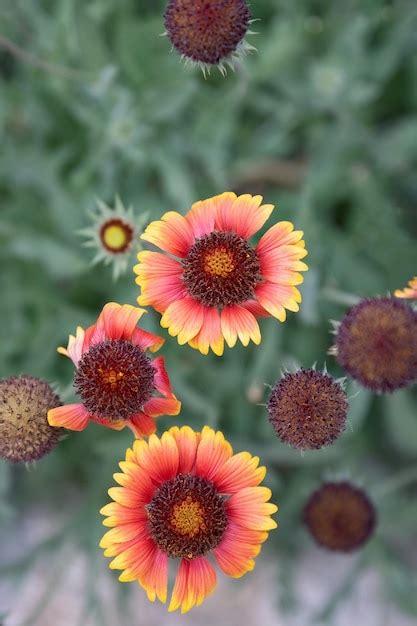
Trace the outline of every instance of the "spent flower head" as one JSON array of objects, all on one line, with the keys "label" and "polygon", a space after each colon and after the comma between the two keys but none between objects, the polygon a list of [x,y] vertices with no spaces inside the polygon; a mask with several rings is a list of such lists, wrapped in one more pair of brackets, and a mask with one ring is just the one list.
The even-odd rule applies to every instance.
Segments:
[{"label": "spent flower head", "polygon": [[332,443],[341,435],[345,428],[348,405],[346,393],[342,382],[334,379],[327,373],[318,371],[314,369],[301,369],[293,373],[287,373],[277,382],[273,388],[267,405],[269,420],[279,438],[294,447],[302,450],[317,449]]},{"label": "spent flower head", "polygon": [[63,433],[61,429],[51,427],[48,423],[47,416],[48,410],[61,405],[60,399],[47,381],[27,375],[0,380],[0,458],[13,462],[27,462],[40,459],[55,447]]},{"label": "spent flower head", "polygon": [[180,53],[185,61],[200,66],[204,74],[210,72],[211,67],[217,66],[223,75],[228,67],[234,69],[238,60],[255,48],[244,39],[247,34],[252,34],[249,28],[251,21],[251,15],[245,0],[170,0],[165,13],[165,23],[166,33],[175,49]]},{"label": "spent flower head", "polygon": [[333,551],[349,552],[358,548],[368,541],[374,531],[376,523],[376,514],[374,506],[366,493],[355,485],[345,482],[331,482],[325,483],[311,495],[304,509],[304,522],[312,536],[319,545]]},{"label": "spent flower head", "polygon": [[335,355],[338,363],[349,375],[364,387],[376,392],[391,392],[413,383],[417,378],[417,312],[404,302],[392,297],[365,299],[350,309],[336,328],[336,341],[330,352]]}]

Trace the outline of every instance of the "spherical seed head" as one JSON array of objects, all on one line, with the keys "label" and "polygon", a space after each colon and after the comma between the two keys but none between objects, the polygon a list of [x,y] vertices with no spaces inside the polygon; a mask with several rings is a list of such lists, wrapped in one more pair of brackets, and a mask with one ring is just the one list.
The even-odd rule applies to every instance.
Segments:
[{"label": "spherical seed head", "polygon": [[227,524],[227,518],[224,500],[211,482],[201,477],[189,474],[179,474],[174,478],[165,482],[156,492],[150,504],[146,507],[149,521],[149,531],[159,548],[169,556],[190,559],[204,555],[218,546],[224,534]]},{"label": "spherical seed head", "polygon": [[242,303],[254,297],[254,289],[261,279],[259,262],[256,251],[252,248],[244,238],[231,232],[219,232],[215,231],[196,240],[182,263],[183,267],[183,281],[188,293],[205,306],[221,309],[225,306]]},{"label": "spherical seed head", "polygon": [[329,374],[311,369],[301,369],[294,373],[287,373],[277,382],[273,388],[267,405],[269,420],[279,438],[292,446],[303,450],[312,449],[317,449],[330,444],[342,433],[345,427],[348,405],[345,391],[341,384],[333,379]]},{"label": "spherical seed head", "polygon": [[0,458],[13,462],[27,462],[39,459],[46,455],[58,442],[63,431],[59,428],[51,427],[48,422],[47,417],[48,410],[62,405],[60,398],[54,392],[48,382],[28,375],[23,375],[19,377],[11,377],[0,381]]},{"label": "spherical seed head", "polygon": [[187,58],[203,64],[214,65],[231,56],[236,50],[247,32],[250,21],[250,12],[245,0],[170,0],[165,13],[165,25],[166,31],[174,47]]},{"label": "spherical seed head", "polygon": [[304,510],[304,522],[318,544],[330,550],[347,552],[357,549],[367,541],[373,533],[376,523],[376,513],[372,503],[365,492],[347,482],[326,483],[313,493],[307,503]]},{"label": "spherical seed head", "polygon": [[126,340],[106,340],[95,345],[81,357],[74,379],[74,385],[88,411],[94,416],[108,419],[114,421],[128,419],[133,415],[141,410],[145,402],[151,397],[154,387],[155,369],[150,360],[139,347]]},{"label": "spherical seed head", "polygon": [[353,378],[363,386],[375,392],[392,392],[417,380],[417,312],[405,303],[395,298],[386,297],[384,298],[373,298],[364,300],[350,309],[338,327],[335,345],[336,358],[340,366]]}]

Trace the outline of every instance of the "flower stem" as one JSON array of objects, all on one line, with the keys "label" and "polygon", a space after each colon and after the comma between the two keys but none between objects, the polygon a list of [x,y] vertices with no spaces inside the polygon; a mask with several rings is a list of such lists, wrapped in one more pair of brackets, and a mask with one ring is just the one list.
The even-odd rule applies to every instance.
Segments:
[{"label": "flower stem", "polygon": [[392,492],[403,488],[414,482],[417,482],[417,466],[412,466],[400,472],[382,483],[374,490],[374,494],[376,498],[381,499],[385,497]]}]

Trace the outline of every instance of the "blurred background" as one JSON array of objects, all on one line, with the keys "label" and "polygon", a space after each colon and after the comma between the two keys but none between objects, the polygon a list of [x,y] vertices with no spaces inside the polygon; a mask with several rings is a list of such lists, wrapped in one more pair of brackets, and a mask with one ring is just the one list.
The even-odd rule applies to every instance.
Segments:
[{"label": "blurred background", "polygon": [[[303,454],[278,442],[267,420],[265,406],[269,389],[285,368],[326,364],[333,375],[343,375],[327,352],[332,342],[329,319],[339,319],[358,298],[388,293],[404,285],[417,272],[417,8],[414,0],[337,0],[252,0],[251,7],[257,33],[248,39],[259,50],[225,78],[214,70],[206,81],[200,71],[184,66],[163,36],[164,0],[0,0],[0,376],[27,373],[57,384],[68,402],[72,400],[72,364],[55,352],[77,325],[89,326],[107,300],[134,303],[138,292],[131,270],[113,283],[110,268],[90,265],[91,254],[75,231],[88,226],[96,195],[111,205],[116,194],[139,215],[146,211],[154,220],[167,210],[187,211],[192,202],[228,190],[261,195],[278,206],[270,221],[289,220],[304,231],[309,255],[301,310],[282,325],[273,320],[261,320],[262,345],[227,350],[223,358],[204,356],[167,336],[162,353],[183,409],[180,417],[159,419],[159,432],[176,422],[222,429],[236,451],[248,449],[268,465],[267,481],[280,507],[280,530],[272,533],[253,572],[238,582],[219,577],[219,590],[200,608],[185,616],[167,614],[165,607],[150,604],[136,584],[119,584],[97,544],[103,531],[98,510],[109,500],[106,491],[131,439],[130,432],[117,433],[92,425],[83,433],[69,433],[56,450],[32,467],[0,463],[0,622],[6,626],[122,626],[147,624],[228,624],[305,626],[313,623],[343,626],[354,621],[372,626],[408,626],[417,620],[416,539],[417,425],[415,389],[377,397],[349,382],[349,427],[337,443],[327,449]],[[347,478],[364,487],[377,505],[379,522],[375,537],[357,554],[340,556],[317,549],[299,519],[306,500],[323,479]],[[144,326],[158,333],[158,316],[150,311]]]}]

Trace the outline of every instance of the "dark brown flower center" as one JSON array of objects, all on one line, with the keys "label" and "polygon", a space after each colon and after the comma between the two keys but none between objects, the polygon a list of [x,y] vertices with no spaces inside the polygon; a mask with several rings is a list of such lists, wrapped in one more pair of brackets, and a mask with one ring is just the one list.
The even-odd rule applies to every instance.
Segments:
[{"label": "dark brown flower center", "polygon": [[376,522],[376,513],[373,505],[364,491],[346,482],[340,483],[327,483],[311,495],[304,511],[304,521],[315,539],[321,545],[331,550],[350,551],[357,548],[368,540],[374,529]]},{"label": "dark brown flower center", "polygon": [[132,241],[134,234],[132,227],[127,223],[117,218],[106,221],[101,227],[100,232],[100,238],[103,245],[108,251],[114,254],[118,254],[126,252]]},{"label": "dark brown flower center", "polygon": [[312,369],[308,370],[302,369],[294,373],[288,373],[273,387],[268,404],[268,411],[269,419],[275,431],[281,440],[297,448],[304,449],[318,449],[333,442],[344,430],[346,420],[348,405],[345,392],[342,386],[329,375]]},{"label": "dark brown flower center", "polygon": [[336,341],[337,360],[342,368],[362,385],[376,391],[389,392],[407,385],[417,379],[417,313],[407,304],[392,298],[375,298],[365,300],[352,307],[339,326]]},{"label": "dark brown flower center", "polygon": [[254,297],[254,289],[261,279],[259,262],[256,251],[251,247],[245,239],[231,232],[219,232],[215,231],[196,240],[182,264],[184,269],[183,280],[189,294],[206,306],[211,307],[222,308],[229,305],[240,304]]},{"label": "dark brown flower center", "polygon": [[250,13],[245,0],[170,0],[165,13],[165,25],[167,33],[173,45],[180,53],[193,60],[209,64],[216,64],[233,53],[244,37],[248,29],[250,18]]},{"label": "dark brown flower center", "polygon": [[142,409],[143,405],[150,397],[154,388],[154,382],[155,370],[150,360],[139,347],[126,340],[107,340],[92,347],[81,359],[74,380],[74,385],[88,411],[95,416],[114,420],[127,419]]},{"label": "dark brown flower center", "polygon": [[160,549],[170,556],[191,559],[205,554],[219,545],[227,525],[227,518],[224,500],[216,490],[212,483],[200,477],[189,474],[180,474],[174,478],[164,483],[156,492],[147,509],[150,533]]},{"label": "dark brown flower center", "polygon": [[49,410],[62,404],[59,397],[55,394],[48,382],[28,375],[17,377],[11,377],[0,381],[0,458],[13,462],[28,462],[39,459],[49,452],[58,442],[63,432],[62,428],[50,427],[46,416]]}]

